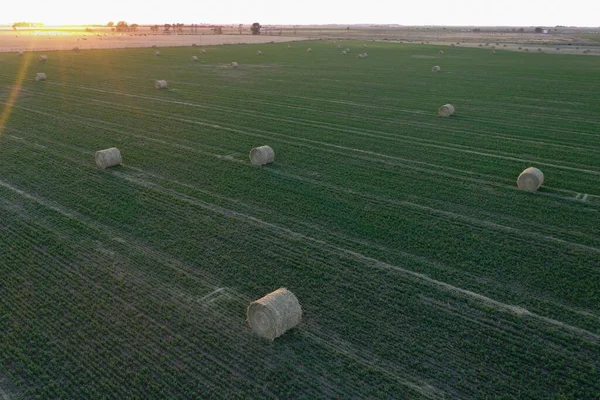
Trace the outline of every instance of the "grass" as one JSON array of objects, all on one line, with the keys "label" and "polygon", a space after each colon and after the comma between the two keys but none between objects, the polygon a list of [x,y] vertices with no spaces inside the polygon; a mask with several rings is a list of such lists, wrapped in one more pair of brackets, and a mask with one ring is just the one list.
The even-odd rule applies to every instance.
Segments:
[{"label": "grass", "polygon": [[[600,357],[600,269],[598,90],[600,67],[594,57],[510,52],[447,47],[438,57],[439,46],[382,43],[344,42],[353,51],[346,57],[330,41],[278,44],[210,47],[205,55],[197,48],[161,48],[161,58],[148,49],[48,52],[49,63],[39,66],[35,53],[0,55],[0,100],[5,123],[0,139],[0,392],[18,398],[98,398],[103,396],[157,398],[268,398],[551,397],[598,398]],[[246,305],[278,287],[290,288],[305,310],[301,325],[270,344],[254,337],[244,324]],[[545,184],[536,195],[516,190],[515,181],[521,170],[534,165],[545,173]],[[121,150],[125,165],[104,171],[94,168],[94,151],[115,146]],[[265,144],[275,149],[275,164],[259,168],[249,165],[249,148]],[[435,117],[439,105],[453,103],[457,111],[453,118]],[[154,90],[155,79],[167,79],[169,90]],[[34,82],[35,72],[46,72],[47,82]],[[356,54],[365,50],[370,58],[357,61]],[[442,73],[431,73],[431,65],[441,65]]]}]

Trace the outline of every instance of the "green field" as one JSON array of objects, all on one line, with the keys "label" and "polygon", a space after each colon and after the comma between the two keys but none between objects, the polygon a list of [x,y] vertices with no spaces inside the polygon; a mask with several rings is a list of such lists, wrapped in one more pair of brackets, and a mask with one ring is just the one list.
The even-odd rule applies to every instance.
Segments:
[{"label": "green field", "polygon": [[[532,398],[600,399],[600,64],[597,57],[510,52],[446,47],[442,57],[437,46],[382,43],[343,42],[353,52],[345,57],[330,41],[298,43],[209,47],[204,55],[198,47],[160,49],[160,58],[149,49],[48,52],[48,64],[38,64],[36,53],[0,54],[0,363],[0,399],[179,398]],[[280,287],[288,287],[304,307],[302,324],[271,343],[255,337],[244,322],[248,303]],[[536,194],[517,190],[515,182],[520,171],[534,165],[545,173],[545,184]],[[96,149],[119,147],[125,165],[100,171],[93,162]],[[249,164],[249,148],[265,144],[275,149],[275,163],[261,168]],[[438,106],[451,102],[458,110],[453,118],[436,117]],[[169,90],[154,90],[155,79],[168,80]],[[35,72],[46,72],[48,81],[35,82]],[[356,53],[368,51],[368,59],[357,60]]]}]

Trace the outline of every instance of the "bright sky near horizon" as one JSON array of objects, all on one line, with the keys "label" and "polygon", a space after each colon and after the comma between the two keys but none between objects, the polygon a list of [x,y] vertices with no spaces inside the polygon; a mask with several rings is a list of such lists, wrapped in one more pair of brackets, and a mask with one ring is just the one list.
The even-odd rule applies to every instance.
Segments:
[{"label": "bright sky near horizon", "polygon": [[509,0],[497,1],[473,0],[424,0],[407,2],[399,0],[373,0],[362,2],[343,0],[306,0],[293,2],[288,0],[179,0],[171,2],[162,0],[110,0],[88,1],[60,0],[4,0],[0,20],[0,24],[11,24],[18,21],[41,22],[47,25],[76,24],[105,24],[109,21],[123,21],[142,25],[172,23],[250,24],[257,21],[264,25],[271,24],[357,24],[361,23],[415,25],[434,25],[521,26],[600,26],[600,0],[574,0],[568,1],[544,0]]}]

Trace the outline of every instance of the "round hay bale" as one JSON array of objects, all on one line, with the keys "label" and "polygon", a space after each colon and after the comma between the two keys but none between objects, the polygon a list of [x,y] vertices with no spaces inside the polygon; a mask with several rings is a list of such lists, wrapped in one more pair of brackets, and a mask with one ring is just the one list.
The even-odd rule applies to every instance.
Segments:
[{"label": "round hay bale", "polygon": [[337,47],[335,48],[340,49],[341,47],[341,45],[337,45]]},{"label": "round hay bale", "polygon": [[453,105],[449,104],[445,104],[438,109],[437,115],[445,117],[448,117],[454,115],[455,111],[455,109]]},{"label": "round hay bale", "polygon": [[270,146],[265,145],[253,148],[252,148],[250,152],[250,159],[252,164],[259,166],[268,164],[274,162],[274,150]]},{"label": "round hay bale", "polygon": [[344,50],[348,53],[350,53],[350,49],[348,48],[347,48]]},{"label": "round hay bale", "polygon": [[441,70],[441,68],[440,67],[436,65],[437,66],[433,66],[431,70],[433,72],[440,72]]},{"label": "round hay bale", "polygon": [[363,54],[363,58],[367,58],[368,54],[366,52],[364,53]]},{"label": "round hay bale", "polygon": [[280,336],[300,323],[302,315],[302,310],[298,300],[294,294],[285,288],[280,288],[253,302],[247,307],[247,321],[252,332],[263,338],[271,341]]},{"label": "round hay bale", "polygon": [[207,52],[206,51],[205,49],[201,49],[201,53],[203,54]]},{"label": "round hay bale", "polygon": [[160,51],[155,51],[154,55],[156,56],[160,56],[161,55]]},{"label": "round hay bale", "polygon": [[18,51],[17,54],[19,56],[23,56],[24,54],[24,52],[22,51]]},{"label": "round hay bale", "polygon": [[493,50],[489,53],[493,55],[496,54],[495,51],[496,50]]},{"label": "round hay bale", "polygon": [[443,55],[444,54],[443,50],[441,50],[437,53],[440,55]]},{"label": "round hay bale", "polygon": [[96,164],[98,168],[103,169],[122,164],[122,157],[120,152],[117,148],[113,147],[108,149],[100,150],[95,153],[95,158]]},{"label": "round hay bale", "polygon": [[258,50],[256,54],[258,55],[262,55],[262,51]]},{"label": "round hay bale", "polygon": [[356,58],[359,59],[360,59],[364,58],[362,53],[360,54],[358,54]]},{"label": "round hay bale", "polygon": [[347,54],[345,50],[341,52],[343,53],[341,54],[346,55]]},{"label": "round hay bale", "polygon": [[312,49],[311,48],[307,48],[306,52],[308,53],[312,52]]},{"label": "round hay bale", "polygon": [[45,81],[47,78],[45,73],[36,73],[35,80],[38,81]]},{"label": "round hay bale", "polygon": [[155,88],[158,89],[166,89],[168,85],[166,81],[164,80],[159,80],[155,81]]},{"label": "round hay bale", "polygon": [[192,56],[191,60],[194,61],[198,61],[198,57],[196,56]]},{"label": "round hay bale", "polygon": [[365,44],[363,44],[362,47],[365,48],[368,46]]},{"label": "round hay bale", "polygon": [[48,58],[46,55],[40,55],[39,57],[39,61],[43,63],[47,62]]},{"label": "round hay bale", "polygon": [[537,191],[544,181],[544,176],[541,170],[537,168],[533,167],[529,167],[522,172],[519,176],[517,180],[517,185],[519,189],[533,192]]},{"label": "round hay bale", "polygon": [[291,45],[288,45],[287,48],[290,49],[291,49]]},{"label": "round hay bale", "polygon": [[236,62],[232,62],[231,64],[232,68],[238,68],[238,63]]}]

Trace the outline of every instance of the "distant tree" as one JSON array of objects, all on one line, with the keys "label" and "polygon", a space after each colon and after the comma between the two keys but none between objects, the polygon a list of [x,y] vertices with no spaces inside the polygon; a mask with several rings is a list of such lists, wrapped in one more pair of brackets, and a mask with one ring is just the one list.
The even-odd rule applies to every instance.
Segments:
[{"label": "distant tree", "polygon": [[16,31],[17,27],[17,25],[18,24],[14,23],[13,22],[12,29]]},{"label": "distant tree", "polygon": [[525,31],[525,29],[523,28],[521,28],[517,31],[520,33],[524,33]]},{"label": "distant tree", "polygon": [[116,26],[117,33],[118,32],[124,32],[128,30],[128,24],[124,21],[119,21]]},{"label": "distant tree", "polygon": [[171,29],[172,25],[170,24],[164,24],[164,26],[163,26],[165,31],[169,31]]},{"label": "distant tree", "polygon": [[536,33],[543,33],[543,29],[540,27],[536,27],[534,31]]},{"label": "distant tree", "polygon": [[136,32],[139,26],[140,25],[133,23],[135,24],[131,24],[130,27],[133,32]]},{"label": "distant tree", "polygon": [[253,35],[260,35],[260,32],[261,26],[258,22],[254,22],[256,23],[253,23],[250,29],[251,29]]},{"label": "distant tree", "polygon": [[114,22],[113,21],[109,21],[111,22],[108,22],[106,26],[108,27],[112,27],[114,26]]}]

